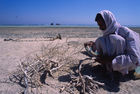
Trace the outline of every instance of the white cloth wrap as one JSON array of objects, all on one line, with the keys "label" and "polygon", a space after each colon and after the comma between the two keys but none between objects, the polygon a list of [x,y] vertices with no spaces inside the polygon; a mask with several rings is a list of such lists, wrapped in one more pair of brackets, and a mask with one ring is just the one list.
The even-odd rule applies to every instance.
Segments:
[{"label": "white cloth wrap", "polygon": [[111,12],[107,10],[102,10],[104,11],[99,12],[103,17],[105,21],[107,29],[103,31],[103,36],[98,38],[95,42],[96,43],[96,47],[99,54],[111,56],[115,56],[116,57],[112,60],[112,64],[113,70],[121,72],[123,74],[128,74],[128,71],[135,69],[136,67],[140,65],[140,39],[139,34],[133,31],[126,27],[120,25],[116,20],[114,16]]}]

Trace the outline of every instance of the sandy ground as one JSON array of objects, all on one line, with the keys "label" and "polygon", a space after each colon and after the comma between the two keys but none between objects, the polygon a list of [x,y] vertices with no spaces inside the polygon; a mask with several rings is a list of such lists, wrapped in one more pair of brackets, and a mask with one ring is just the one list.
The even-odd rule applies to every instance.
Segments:
[{"label": "sandy ground", "polygon": [[[19,92],[23,91],[23,89],[20,85],[12,83],[7,80],[9,80],[9,76],[12,75],[13,72],[16,71],[18,64],[19,66],[20,59],[24,58],[24,57],[29,55],[27,54],[34,54],[34,52],[36,52],[40,50],[42,45],[47,45],[49,43],[53,44],[57,43],[61,43],[60,44],[65,42],[67,40],[65,39],[61,40],[49,41],[34,41],[30,42],[26,40],[36,40],[32,38],[33,39],[27,39],[21,42],[5,41],[2,40],[4,39],[0,39],[0,53],[1,51],[0,58],[0,66],[1,64],[0,69],[0,94],[19,94]],[[82,39],[77,39],[73,38],[67,41],[73,41],[80,40]],[[54,91],[56,91],[50,88],[49,89],[50,92]],[[55,93],[47,93],[50,94],[57,94]],[[83,42],[85,41],[84,39]],[[40,38],[39,40],[41,40]]]},{"label": "sandy ground", "polygon": [[[17,83],[12,83],[14,82],[9,81],[9,76],[11,76],[14,71],[16,71],[18,64],[19,66],[20,59],[24,58],[24,57],[29,55],[27,54],[31,54],[40,50],[43,44],[44,45],[51,44],[55,44],[57,43],[62,44],[66,42],[66,40],[66,39],[50,41],[26,41],[29,40],[36,40],[33,38],[24,39],[26,40],[21,42],[9,41],[3,41],[3,38],[1,38],[0,41],[0,94],[22,94],[20,93],[24,91],[24,88]],[[110,86],[106,83],[107,85],[103,87],[102,87],[98,90],[97,94],[139,94],[140,90],[140,80],[136,80],[128,79],[123,81],[121,81],[118,86],[113,86],[111,87],[115,87],[111,89],[107,87]],[[46,85],[45,85],[39,90],[43,93],[41,94],[59,94],[59,89],[57,88],[50,87]],[[91,40],[95,40],[95,38],[69,38],[67,41],[73,45],[75,45],[75,43],[79,43],[79,45],[83,45],[84,42]],[[48,78],[49,83],[54,84],[57,86],[67,83],[68,82],[57,80],[59,79],[54,79]],[[75,58],[82,59],[87,58],[89,57],[81,53]],[[61,94],[69,94],[68,92],[64,92]],[[61,78],[64,79],[65,81],[65,78]],[[77,46],[72,46],[75,47]],[[39,40],[41,40],[40,38]],[[102,79],[104,79],[103,77]],[[83,50],[84,52],[84,49]]]}]

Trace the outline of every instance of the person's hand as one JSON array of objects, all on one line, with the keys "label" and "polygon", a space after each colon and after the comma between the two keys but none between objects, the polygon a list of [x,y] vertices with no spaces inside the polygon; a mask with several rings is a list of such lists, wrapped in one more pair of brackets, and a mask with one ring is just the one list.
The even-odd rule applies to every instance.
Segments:
[{"label": "person's hand", "polygon": [[96,48],[95,42],[91,41],[84,43],[84,47],[88,46],[91,47],[94,52],[95,52]]},{"label": "person's hand", "polygon": [[89,41],[89,42],[84,43],[84,46],[91,46],[95,43],[93,41]]}]

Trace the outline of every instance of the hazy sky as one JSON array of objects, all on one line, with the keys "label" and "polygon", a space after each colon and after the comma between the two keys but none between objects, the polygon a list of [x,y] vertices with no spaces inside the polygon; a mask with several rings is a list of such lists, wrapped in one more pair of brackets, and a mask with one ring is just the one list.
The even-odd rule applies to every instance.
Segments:
[{"label": "hazy sky", "polygon": [[99,11],[104,10],[104,9],[109,10],[113,12],[116,18],[120,24],[127,25],[140,25],[140,0],[0,0],[0,24],[48,24],[52,22],[56,23],[65,24],[96,24],[94,20],[96,15]]}]

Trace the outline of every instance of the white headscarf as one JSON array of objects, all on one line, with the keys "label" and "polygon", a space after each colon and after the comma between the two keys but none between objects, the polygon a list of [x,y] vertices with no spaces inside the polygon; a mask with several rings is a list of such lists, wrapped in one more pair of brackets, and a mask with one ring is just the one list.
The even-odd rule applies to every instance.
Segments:
[{"label": "white headscarf", "polygon": [[120,26],[120,25],[116,20],[113,14],[114,13],[109,12],[111,11],[105,10],[103,10],[99,12],[102,16],[104,20],[106,25],[106,29],[101,32],[103,32],[103,36],[105,36],[112,33],[117,33]]}]

